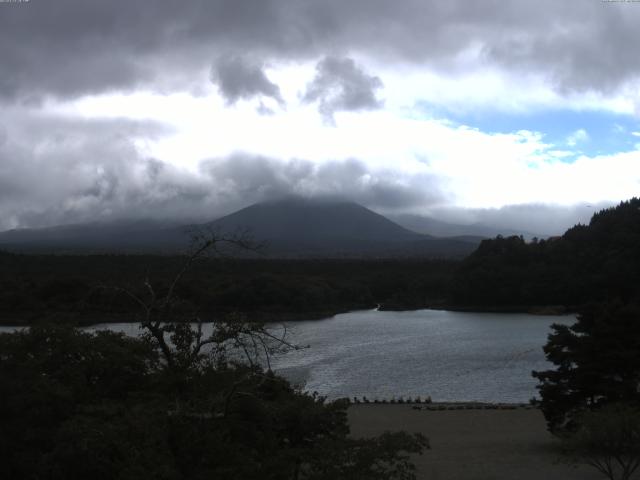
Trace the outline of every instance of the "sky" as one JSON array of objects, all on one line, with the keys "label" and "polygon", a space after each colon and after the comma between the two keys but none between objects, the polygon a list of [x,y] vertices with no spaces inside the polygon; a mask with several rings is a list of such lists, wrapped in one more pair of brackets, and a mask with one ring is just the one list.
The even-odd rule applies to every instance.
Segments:
[{"label": "sky", "polygon": [[144,217],[185,221],[213,219],[253,203],[289,195],[346,198],[385,214],[409,213],[464,223],[484,222],[553,235],[577,222],[587,222],[594,210],[639,195],[640,176],[640,2],[589,0],[522,0],[473,2],[466,0],[118,0],[18,0],[0,3],[0,229]]}]

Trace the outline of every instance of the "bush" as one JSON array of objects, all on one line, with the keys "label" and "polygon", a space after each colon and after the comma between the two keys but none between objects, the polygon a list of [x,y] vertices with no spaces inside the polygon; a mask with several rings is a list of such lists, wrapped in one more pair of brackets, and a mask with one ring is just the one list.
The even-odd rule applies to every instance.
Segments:
[{"label": "bush", "polygon": [[0,478],[185,479],[216,478],[239,479],[413,479],[409,453],[421,453],[426,443],[424,437],[400,432],[366,440],[350,439],[346,415],[347,400],[327,403],[323,397],[297,392],[287,381],[257,366],[226,361],[219,356],[205,355],[190,364],[176,362],[171,367],[164,361],[156,346],[147,339],[135,339],[109,332],[85,333],[71,327],[43,325],[20,332],[0,335],[0,458]]}]

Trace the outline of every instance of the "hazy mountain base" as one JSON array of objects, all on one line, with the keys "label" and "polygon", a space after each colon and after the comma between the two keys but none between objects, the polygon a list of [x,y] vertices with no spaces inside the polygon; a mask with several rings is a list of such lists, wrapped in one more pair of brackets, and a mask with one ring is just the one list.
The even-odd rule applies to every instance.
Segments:
[{"label": "hazy mountain base", "polygon": [[[453,238],[438,238],[413,232],[366,208],[352,202],[309,200],[297,198],[287,198],[279,201],[256,204],[211,222],[200,224],[182,224],[147,220],[78,224],[39,229],[14,230],[0,233],[0,246],[10,251],[27,253],[88,254],[104,253],[175,254],[189,248],[190,237],[194,232],[209,231],[229,233],[240,232],[249,234],[264,247],[259,250],[259,256],[274,258],[388,258],[400,257],[461,258],[472,252],[480,242],[481,236],[457,236]],[[245,251],[244,256],[256,256]]]}]

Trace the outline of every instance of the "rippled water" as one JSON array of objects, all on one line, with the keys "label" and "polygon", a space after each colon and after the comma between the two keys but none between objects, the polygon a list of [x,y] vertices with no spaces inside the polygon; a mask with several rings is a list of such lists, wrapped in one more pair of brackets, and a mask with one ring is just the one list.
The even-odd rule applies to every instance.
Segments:
[{"label": "rippled water", "polygon": [[[273,369],[309,391],[316,391],[332,399],[347,396],[387,399],[402,396],[431,396],[434,401],[526,402],[538,393],[530,371],[549,369],[542,350],[552,323],[572,324],[575,319],[571,316],[540,316],[524,314],[501,314],[421,310],[404,312],[360,311],[337,315],[328,319],[285,323],[291,342],[309,347],[274,358],[272,362]],[[107,328],[134,336],[140,332],[137,324],[124,323],[94,326],[89,329]],[[3,327],[0,331],[10,331],[12,327]]]},{"label": "rippled water", "polygon": [[422,310],[403,312],[358,311],[340,315],[320,321],[293,322],[286,324],[295,343],[311,347],[289,353],[275,360],[275,370],[311,391],[316,391],[331,398],[346,396],[366,396],[370,399],[430,395],[434,401],[461,401],[526,402],[538,393],[530,371],[550,368],[542,350],[552,323],[572,324],[575,320],[573,316],[539,316],[523,314],[498,314]]}]

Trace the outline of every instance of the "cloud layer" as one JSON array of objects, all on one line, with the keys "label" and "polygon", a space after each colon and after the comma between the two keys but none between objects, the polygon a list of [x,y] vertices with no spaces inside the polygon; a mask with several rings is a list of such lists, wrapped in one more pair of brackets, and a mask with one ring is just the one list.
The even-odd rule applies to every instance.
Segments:
[{"label": "cloud layer", "polygon": [[[139,217],[209,219],[256,201],[292,194],[343,197],[384,212],[445,213],[453,218],[462,211],[473,211],[478,218],[499,222],[498,214],[515,224],[525,217],[542,225],[544,216],[561,210],[541,203],[562,204],[561,224],[579,216],[570,204],[616,200],[635,194],[640,186],[640,146],[634,133],[625,134],[615,148],[602,149],[604,128],[581,124],[580,111],[615,113],[627,117],[621,129],[633,133],[640,129],[640,58],[633,47],[640,43],[640,7],[630,2],[527,0],[470,2],[466,0],[434,1],[340,0],[156,0],[151,8],[143,0],[99,2],[59,0],[0,4],[0,228],[46,225],[104,218]],[[557,108],[572,111],[575,122],[559,139],[538,128],[516,127],[515,116],[541,110],[552,116]],[[463,119],[489,117],[497,110],[514,115],[512,128],[494,130],[481,123],[470,125]]]},{"label": "cloud layer", "polygon": [[308,0],[188,0],[157,0],[152,7],[141,1],[88,2],[77,0],[0,5],[0,62],[3,66],[0,93],[4,98],[37,99],[47,95],[72,96],[121,89],[127,91],[146,85],[156,88],[191,88],[194,78],[206,74],[213,58],[224,53],[239,55],[248,52],[266,59],[285,61],[316,58],[329,52],[358,53],[392,64],[411,63],[452,71],[470,68],[469,60],[545,77],[559,89],[613,91],[639,79],[640,59],[631,46],[640,44],[640,8],[630,3],[589,1],[571,2],[516,0],[508,2],[493,0],[471,4],[465,0],[436,1],[406,0],[400,5],[384,0],[318,1]]},{"label": "cloud layer", "polygon": [[180,221],[209,220],[256,202],[292,195],[343,198],[359,202],[374,208],[398,208],[429,204],[442,200],[437,179],[427,176],[416,177],[399,173],[372,169],[358,159],[348,159],[320,164],[304,159],[283,160],[241,153],[202,161],[197,171],[190,171],[141,154],[132,138],[138,142],[166,134],[168,127],[162,124],[121,120],[79,121],[63,117],[31,118],[17,116],[10,128],[3,128],[5,141],[0,144],[0,230],[18,227],[35,227],[87,221],[138,218],[172,219]]}]

